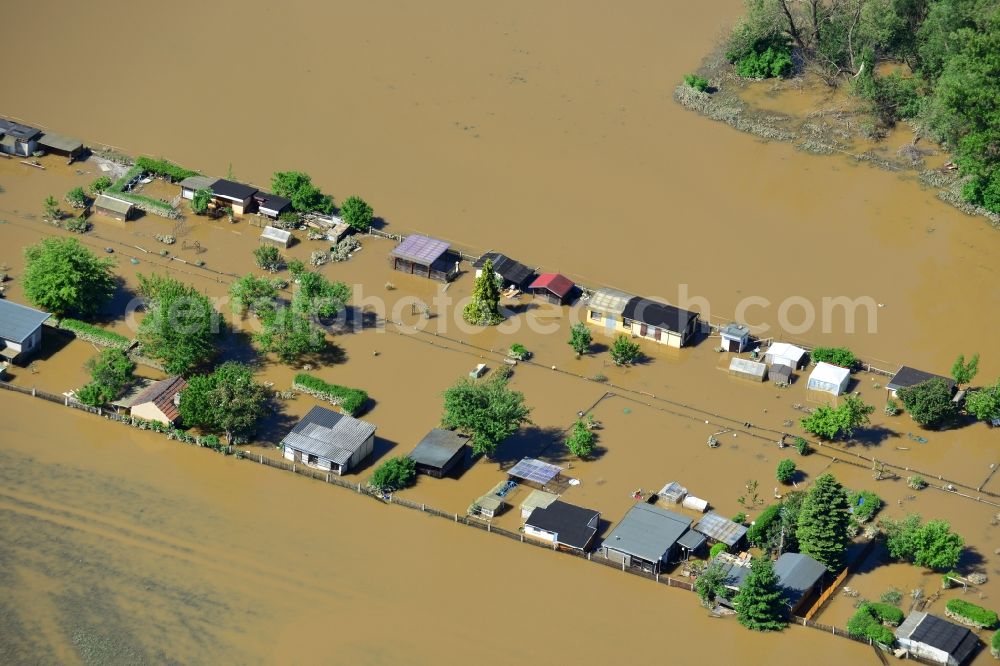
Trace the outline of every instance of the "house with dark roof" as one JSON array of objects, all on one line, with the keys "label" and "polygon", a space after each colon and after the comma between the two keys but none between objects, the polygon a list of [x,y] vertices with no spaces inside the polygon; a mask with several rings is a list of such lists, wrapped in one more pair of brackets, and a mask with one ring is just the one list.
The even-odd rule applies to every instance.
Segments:
[{"label": "house with dark roof", "polygon": [[902,649],[906,650],[908,654],[935,663],[950,666],[959,666],[969,660],[979,647],[979,641],[976,635],[969,629],[946,620],[923,612],[912,611],[895,631],[897,641]]},{"label": "house with dark roof", "polygon": [[41,326],[52,315],[9,300],[0,300],[0,360],[21,362],[40,348],[42,337]]},{"label": "house with dark roof", "polygon": [[224,179],[218,179],[211,186],[214,204],[221,208],[232,207],[234,217],[240,217],[249,211],[253,203],[253,197],[257,192],[257,188],[240,183]]},{"label": "house with dark roof", "polygon": [[257,191],[252,197],[257,211],[262,215],[272,219],[276,219],[282,214],[291,211],[291,200],[274,194],[262,191]]},{"label": "house with dark roof", "polygon": [[501,253],[491,251],[482,255],[473,265],[476,270],[476,278],[481,277],[482,269],[487,260],[491,260],[493,264],[493,269],[501,283],[501,288],[506,289],[512,287],[522,290],[526,290],[534,277],[534,271],[528,267],[512,259]]},{"label": "house with dark roof", "polygon": [[0,152],[12,155],[23,156],[31,156],[38,148],[38,139],[42,132],[36,128],[0,118]]},{"label": "house with dark roof", "polygon": [[84,148],[83,142],[77,139],[64,136],[50,131],[46,131],[38,137],[38,145],[49,153],[74,159],[82,155]]},{"label": "house with dark roof", "polygon": [[463,461],[468,450],[467,443],[468,437],[450,430],[436,428],[430,431],[416,446],[409,456],[415,463],[417,473],[439,478],[446,476],[458,465]]},{"label": "house with dark roof", "polygon": [[566,305],[572,300],[575,284],[568,278],[558,273],[544,273],[539,276],[527,287],[534,297],[558,305]]},{"label": "house with dark roof", "polygon": [[395,247],[390,254],[393,269],[405,273],[424,276],[429,278],[447,282],[457,277],[461,256],[450,250],[450,243],[445,241],[418,234],[411,234]]},{"label": "house with dark roof", "polygon": [[886,386],[887,391],[892,398],[897,397],[897,392],[899,389],[912,387],[932,379],[939,379],[945,382],[953,393],[957,385],[952,378],[938,375],[927,372],[907,366],[902,366],[891,379]]},{"label": "house with dark roof", "polygon": [[375,426],[364,421],[315,405],[284,438],[281,443],[284,457],[289,460],[341,475],[355,468],[373,452]]},{"label": "house with dark roof", "polygon": [[144,390],[132,399],[129,406],[131,416],[149,421],[156,421],[166,425],[174,424],[179,418],[180,394],[188,384],[180,375],[152,383]]},{"label": "house with dark roof", "polygon": [[[774,572],[777,579],[777,585],[791,614],[795,615],[812,600],[821,589],[827,573],[825,566],[809,556],[798,553],[783,553],[774,564]],[[738,559],[728,555],[721,555],[712,561],[723,569],[723,585],[729,590],[728,599],[724,599],[725,605],[732,606],[731,600],[742,586],[750,570],[749,559]]]},{"label": "house with dark roof", "polygon": [[690,343],[694,337],[698,320],[697,313],[683,310],[674,306],[635,296],[626,305],[622,312],[623,322],[633,335],[651,340],[675,348],[680,348]]},{"label": "house with dark roof", "polygon": [[601,551],[604,557],[628,567],[632,567],[653,573],[659,573],[664,566],[677,560],[678,552],[678,542],[690,528],[691,519],[667,509],[645,503],[636,503],[626,514],[601,544]]},{"label": "house with dark roof", "polygon": [[712,543],[721,543],[725,545],[727,550],[732,550],[742,544],[748,531],[747,527],[715,512],[709,512],[702,517],[693,529],[703,535]]},{"label": "house with dark roof", "polygon": [[598,530],[600,515],[597,511],[576,506],[557,499],[546,506],[535,507],[524,524],[524,535],[553,544],[557,547],[576,551],[585,552],[590,549]]},{"label": "house with dark roof", "polygon": [[631,333],[631,326],[624,323],[623,313],[628,303],[635,297],[631,294],[613,288],[601,288],[592,293],[587,302],[587,322],[592,325],[603,329],[607,333]]}]

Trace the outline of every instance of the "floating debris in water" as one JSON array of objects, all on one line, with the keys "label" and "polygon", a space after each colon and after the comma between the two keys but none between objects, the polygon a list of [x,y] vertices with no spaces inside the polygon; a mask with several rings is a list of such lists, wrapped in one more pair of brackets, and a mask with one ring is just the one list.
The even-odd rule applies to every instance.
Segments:
[{"label": "floating debris in water", "polygon": [[626,414],[626,415],[631,413],[631,409],[627,407],[623,409],[623,413]]},{"label": "floating debris in water", "polygon": [[138,259],[136,258],[132,258],[129,262],[133,265],[137,265],[140,263]]}]

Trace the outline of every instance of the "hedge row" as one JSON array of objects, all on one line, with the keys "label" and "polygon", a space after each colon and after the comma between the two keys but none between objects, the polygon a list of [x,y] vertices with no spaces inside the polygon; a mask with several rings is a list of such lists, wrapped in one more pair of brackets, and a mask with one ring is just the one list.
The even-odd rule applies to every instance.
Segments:
[{"label": "hedge row", "polygon": [[1000,658],[1000,631],[998,631],[993,634],[991,641],[991,654],[996,658]]},{"label": "hedge row", "polygon": [[946,614],[960,622],[980,628],[990,629],[997,625],[998,619],[997,613],[993,611],[960,599],[950,599],[946,605]]},{"label": "hedge row", "polygon": [[189,177],[199,175],[198,172],[187,169],[174,164],[164,159],[156,159],[145,157],[139,157],[136,161],[136,166],[140,168],[145,172],[169,178],[172,181],[179,181]]},{"label": "hedge row", "polygon": [[748,529],[746,535],[749,541],[755,545],[759,546],[763,545],[762,541],[766,535],[771,525],[780,518],[780,513],[781,505],[776,503],[767,507]]},{"label": "hedge row", "polygon": [[846,348],[838,347],[817,347],[812,350],[810,356],[812,361],[817,362],[824,362],[850,369],[853,369],[857,362],[857,359],[852,351]]},{"label": "hedge row", "polygon": [[861,605],[847,623],[847,630],[852,636],[869,639],[874,642],[890,646],[895,642],[895,637],[892,631],[882,624],[881,618],[876,615],[876,611],[872,606],[885,606],[885,604],[876,604],[866,603]]},{"label": "hedge row", "polygon": [[295,376],[292,388],[304,392],[339,406],[346,412],[352,416],[357,416],[363,409],[369,398],[368,394],[362,390],[331,384],[308,374],[303,373]]},{"label": "hedge row", "polygon": [[869,602],[867,605],[870,612],[878,619],[883,622],[897,627],[904,619],[904,614],[902,610],[895,606],[887,603],[873,602]]},{"label": "hedge row", "polygon": [[100,328],[78,320],[65,318],[60,321],[59,327],[73,332],[76,337],[98,345],[125,350],[133,343],[130,339],[120,334]]}]

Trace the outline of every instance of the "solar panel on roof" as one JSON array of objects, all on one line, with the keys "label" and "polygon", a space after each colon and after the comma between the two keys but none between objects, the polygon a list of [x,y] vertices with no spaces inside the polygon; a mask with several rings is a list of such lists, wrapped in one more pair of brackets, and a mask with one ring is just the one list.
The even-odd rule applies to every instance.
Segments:
[{"label": "solar panel on roof", "polygon": [[511,476],[538,483],[543,484],[547,483],[557,476],[562,470],[562,468],[540,460],[534,459],[524,458],[515,465],[508,473]]}]

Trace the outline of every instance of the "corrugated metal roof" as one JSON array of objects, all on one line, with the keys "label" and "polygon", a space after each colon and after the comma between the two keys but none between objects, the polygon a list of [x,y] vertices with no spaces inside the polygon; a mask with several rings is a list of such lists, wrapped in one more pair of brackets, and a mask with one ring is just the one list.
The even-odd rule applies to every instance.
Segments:
[{"label": "corrugated metal roof", "polygon": [[33,334],[51,315],[27,306],[3,299],[0,302],[0,338],[20,344]]},{"label": "corrugated metal roof", "polygon": [[714,512],[708,512],[693,528],[709,538],[732,547],[744,537],[748,528]]},{"label": "corrugated metal roof", "polygon": [[392,256],[422,265],[429,266],[442,256],[451,247],[448,242],[417,234],[408,235],[391,253]]},{"label": "corrugated metal roof", "polygon": [[317,406],[312,408],[282,441],[282,446],[287,446],[295,450],[320,457],[342,465],[347,463],[353,454],[359,450],[376,429],[375,425]]},{"label": "corrugated metal roof", "polygon": [[594,292],[589,301],[588,308],[599,312],[611,314],[621,315],[629,302],[635,296],[622,291],[610,288],[602,288]]},{"label": "corrugated metal roof", "polygon": [[691,519],[674,512],[644,503],[634,505],[603,542],[603,545],[614,550],[638,557],[649,562],[658,562],[691,526]]},{"label": "corrugated metal roof", "polygon": [[408,456],[416,462],[431,467],[441,468],[466,445],[468,438],[453,431],[442,429],[433,429],[423,438]]}]

